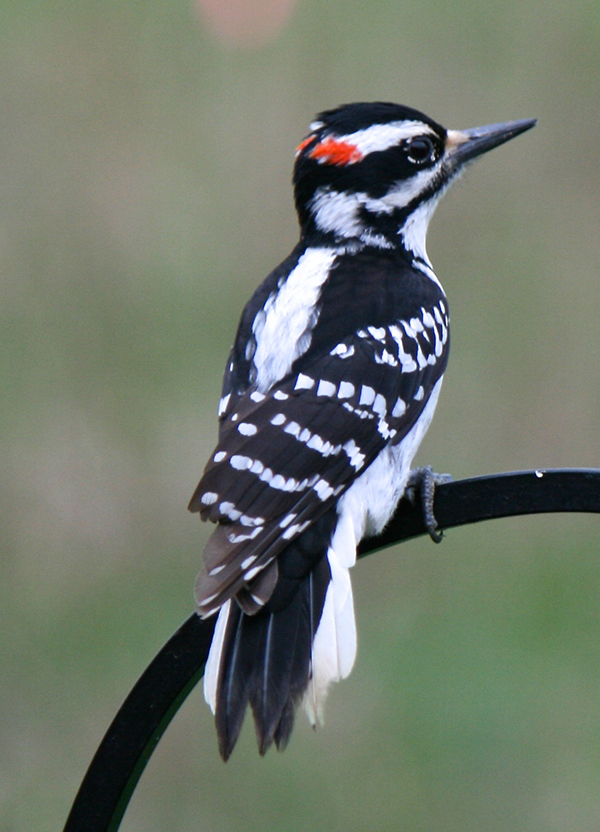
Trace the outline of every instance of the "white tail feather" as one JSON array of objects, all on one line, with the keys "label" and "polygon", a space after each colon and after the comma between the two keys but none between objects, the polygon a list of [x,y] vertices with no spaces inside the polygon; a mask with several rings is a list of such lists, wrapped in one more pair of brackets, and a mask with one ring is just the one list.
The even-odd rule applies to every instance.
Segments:
[{"label": "white tail feather", "polygon": [[204,679],[204,694],[205,700],[214,714],[216,710],[217,689],[217,685],[219,674],[221,654],[223,646],[225,632],[231,604],[231,600],[228,600],[222,607],[219,612],[207,661],[205,666]]},{"label": "white tail feather", "polygon": [[347,514],[340,517],[327,555],[331,573],[331,581],[328,588],[322,614],[312,647],[312,675],[304,699],[304,706],[311,724],[315,725],[317,721],[322,722],[324,703],[330,684],[348,676],[352,670],[356,656],[357,644],[352,589],[349,570],[356,560],[356,539],[351,518]]}]

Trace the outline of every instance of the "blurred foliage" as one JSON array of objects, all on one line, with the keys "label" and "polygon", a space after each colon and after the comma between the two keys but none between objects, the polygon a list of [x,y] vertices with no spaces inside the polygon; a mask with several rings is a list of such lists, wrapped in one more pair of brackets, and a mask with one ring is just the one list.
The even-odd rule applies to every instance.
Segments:
[{"label": "blurred foliage", "polygon": [[[6,0],[0,4],[0,418],[2,553],[0,565],[0,831],[59,830],[96,746],[119,704],[154,653],[192,608],[193,582],[208,531],[184,510],[217,433],[214,415],[222,369],[241,308],[253,288],[293,245],[297,234],[289,182],[294,149],[315,112],[349,100],[387,99],[407,103],[456,128],[537,115],[539,127],[479,162],[441,204],[430,235],[430,253],[449,295],[453,317],[453,353],[440,407],[419,458],[458,477],[514,468],[600,465],[599,266],[600,7],[596,0],[534,0],[530,2],[299,0],[286,28],[268,44],[253,48],[221,43],[187,2],[119,0]],[[452,532],[439,548],[421,540],[365,560],[354,570],[361,649],[355,673],[331,693],[325,729],[313,734],[301,714],[289,751],[258,758],[249,723],[229,765],[219,761],[211,718],[198,691],[192,695],[158,747],[123,822],[124,831],[395,830],[438,832],[586,832],[600,827],[600,574],[595,517],[549,517],[507,521]]]}]

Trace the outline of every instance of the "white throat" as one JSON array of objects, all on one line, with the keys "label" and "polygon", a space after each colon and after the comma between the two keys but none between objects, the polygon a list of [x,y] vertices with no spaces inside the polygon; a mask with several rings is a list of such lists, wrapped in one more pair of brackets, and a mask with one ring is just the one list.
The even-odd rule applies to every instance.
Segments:
[{"label": "white throat", "polygon": [[430,221],[439,201],[441,195],[437,194],[415,209],[408,217],[399,232],[405,248],[409,251],[416,257],[424,261],[427,265],[432,266],[427,254],[426,245],[426,237]]}]

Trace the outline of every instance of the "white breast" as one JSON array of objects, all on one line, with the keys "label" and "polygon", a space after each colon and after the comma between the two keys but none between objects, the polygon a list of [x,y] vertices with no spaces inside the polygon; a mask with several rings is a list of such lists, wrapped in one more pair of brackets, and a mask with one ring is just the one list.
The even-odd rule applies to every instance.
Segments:
[{"label": "white breast", "polygon": [[357,479],[340,500],[338,507],[338,522],[327,554],[331,577],[322,614],[312,647],[312,674],[303,702],[312,725],[322,720],[323,705],[330,684],[346,677],[352,671],[357,647],[353,601],[349,570],[355,562],[357,543],[366,535],[381,531],[390,518],[405,488],[413,457],[429,425],[434,412],[442,382],[441,378],[435,386],[420,418],[403,440],[394,446],[388,445],[363,474]]},{"label": "white breast", "polygon": [[378,533],[385,527],[405,489],[413,458],[428,428],[434,413],[442,383],[442,378],[436,384],[424,409],[417,422],[405,437],[397,445],[388,445],[367,469],[352,485],[339,501],[338,514],[341,518],[347,515],[351,516],[356,541],[360,541],[364,536]]}]

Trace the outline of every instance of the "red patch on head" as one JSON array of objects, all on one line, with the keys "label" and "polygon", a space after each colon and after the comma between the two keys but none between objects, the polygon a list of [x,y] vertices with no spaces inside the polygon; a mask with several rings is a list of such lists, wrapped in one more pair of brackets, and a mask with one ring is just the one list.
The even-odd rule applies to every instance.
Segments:
[{"label": "red patch on head", "polygon": [[301,142],[296,149],[296,155],[298,155],[315,139],[315,135],[311,134],[302,141]]},{"label": "red patch on head", "polygon": [[325,139],[315,146],[308,156],[322,163],[342,166],[355,163],[359,161],[363,158],[363,154],[356,145],[330,137]]}]

